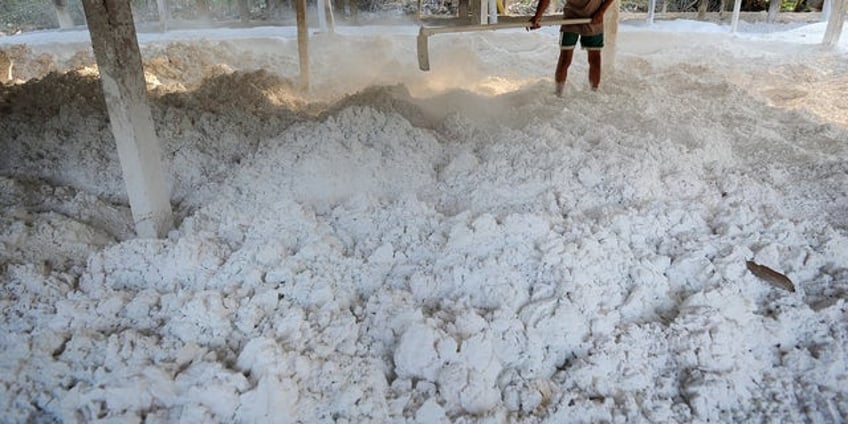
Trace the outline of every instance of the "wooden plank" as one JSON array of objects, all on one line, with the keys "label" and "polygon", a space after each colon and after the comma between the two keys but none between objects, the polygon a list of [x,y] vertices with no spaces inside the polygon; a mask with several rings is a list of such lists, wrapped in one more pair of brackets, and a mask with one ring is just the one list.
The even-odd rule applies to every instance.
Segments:
[{"label": "wooden plank", "polygon": [[309,73],[308,36],[308,30],[306,18],[306,0],[296,0],[296,17],[297,29],[298,49],[300,69],[300,79],[301,85],[304,90],[308,90],[310,82]]}]

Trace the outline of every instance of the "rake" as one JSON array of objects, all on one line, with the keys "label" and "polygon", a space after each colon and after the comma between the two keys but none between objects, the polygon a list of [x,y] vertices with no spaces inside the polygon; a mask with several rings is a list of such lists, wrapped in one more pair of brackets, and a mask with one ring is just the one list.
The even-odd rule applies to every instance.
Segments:
[{"label": "rake", "polygon": [[[472,32],[489,30],[526,28],[530,22],[512,22],[510,23],[469,25],[459,26],[437,27],[420,27],[419,34],[417,40],[417,51],[420,71],[429,71],[430,67],[428,47],[428,39],[431,35],[447,33]],[[565,25],[568,24],[583,24],[590,23],[592,19],[584,18],[582,19],[566,19],[542,21],[539,26]]]}]

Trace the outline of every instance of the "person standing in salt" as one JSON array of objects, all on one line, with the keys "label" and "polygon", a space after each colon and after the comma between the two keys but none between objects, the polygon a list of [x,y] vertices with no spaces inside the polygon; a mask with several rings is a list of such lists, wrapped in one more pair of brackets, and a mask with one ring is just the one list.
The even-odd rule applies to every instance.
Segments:
[{"label": "person standing in salt", "polygon": [[[556,95],[561,97],[565,83],[568,69],[573,59],[574,48],[579,40],[582,48],[587,50],[589,66],[589,79],[592,90],[597,90],[601,77],[601,50],[604,46],[603,25],[604,13],[615,0],[567,0],[563,10],[564,19],[591,18],[591,22],[587,24],[561,25],[560,53],[555,73],[556,89]],[[550,3],[550,0],[539,0],[535,14],[529,22],[528,30],[534,30],[540,28],[542,18]]]}]

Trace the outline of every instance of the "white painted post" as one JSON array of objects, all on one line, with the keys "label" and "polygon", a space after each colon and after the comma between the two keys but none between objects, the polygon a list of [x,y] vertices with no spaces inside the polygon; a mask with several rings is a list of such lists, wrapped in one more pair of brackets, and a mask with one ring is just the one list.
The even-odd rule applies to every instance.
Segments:
[{"label": "white painted post", "polygon": [[328,28],[330,33],[335,33],[335,28],[334,9],[332,0],[326,0],[327,11],[328,21]]},{"label": "white painted post", "polygon": [[327,32],[327,24],[325,8],[326,8],[325,0],[316,0],[316,5],[318,22],[319,30],[323,33]]},{"label": "white painted post", "polygon": [[656,0],[651,0],[649,1],[647,22],[649,25],[653,25],[655,16],[656,2]]},{"label": "white painted post", "polygon": [[833,6],[833,4],[832,0],[824,0],[821,12],[821,22],[827,22],[829,19],[830,13]]},{"label": "white painted post", "polygon": [[730,32],[734,34],[737,30],[740,14],[741,8],[741,0],[734,0],[734,7],[731,22],[731,28]]},{"label": "white painted post", "polygon": [[825,32],[822,44],[826,47],[831,48],[835,47],[838,43],[843,29],[843,25],[846,17],[846,11],[848,11],[848,0],[833,0],[831,3],[832,5],[828,22]]},{"label": "white painted post", "polygon": [[488,23],[493,24],[498,23],[498,19],[497,0],[488,0]]},{"label": "white painted post", "polygon": [[147,98],[141,58],[129,0],[82,0],[95,57],[100,73],[101,82],[111,128],[115,139],[137,234],[144,238],[165,237],[173,224],[169,190],[166,185],[159,147]]},{"label": "white painted post", "polygon": [[610,75],[615,70],[615,62],[617,38],[619,23],[620,8],[621,0],[616,0],[607,10],[604,15],[604,47],[601,52],[602,58],[602,71],[603,75]]}]

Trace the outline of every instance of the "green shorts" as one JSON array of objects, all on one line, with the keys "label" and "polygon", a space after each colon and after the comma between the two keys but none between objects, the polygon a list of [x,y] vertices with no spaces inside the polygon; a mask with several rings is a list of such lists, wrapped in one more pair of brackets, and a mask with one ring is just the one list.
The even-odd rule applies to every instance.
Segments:
[{"label": "green shorts", "polygon": [[573,49],[576,45],[579,37],[581,48],[588,50],[601,50],[604,46],[604,38],[602,33],[595,35],[579,35],[578,33],[570,32],[562,32],[561,41],[561,49]]}]

